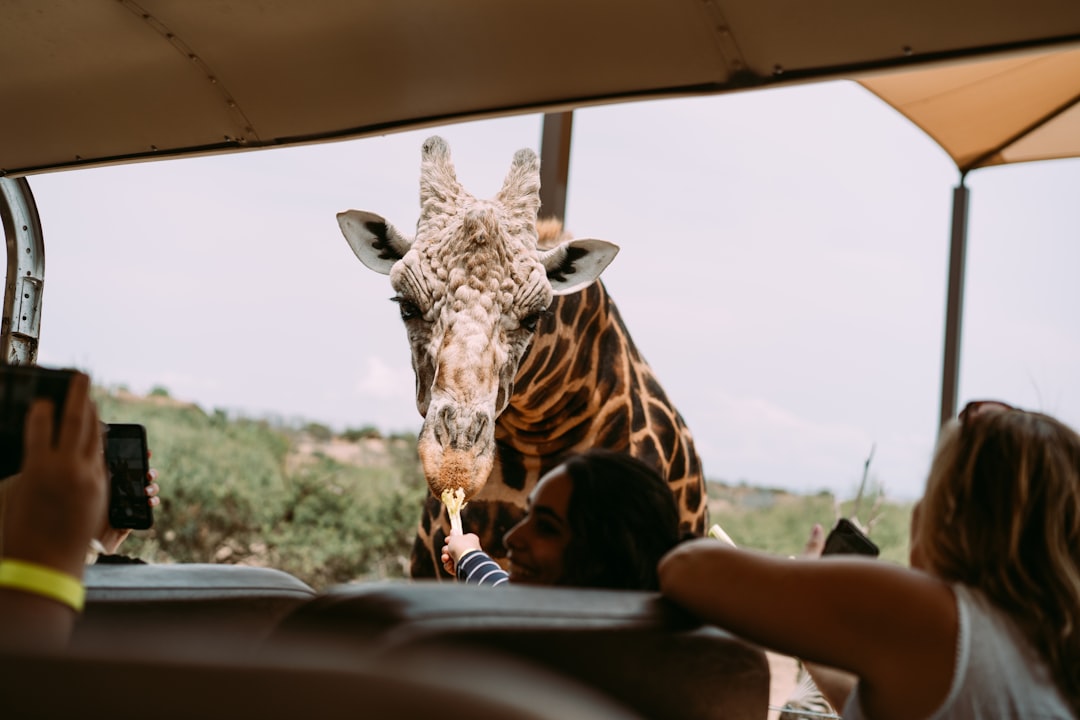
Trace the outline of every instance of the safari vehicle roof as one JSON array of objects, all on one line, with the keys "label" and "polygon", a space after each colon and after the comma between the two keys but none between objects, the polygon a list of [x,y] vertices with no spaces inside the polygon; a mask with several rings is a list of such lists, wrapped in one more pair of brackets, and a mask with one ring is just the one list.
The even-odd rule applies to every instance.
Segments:
[{"label": "safari vehicle roof", "polygon": [[[861,83],[926,131],[953,159],[961,173],[995,164],[1080,156],[1080,4],[1072,0],[655,0],[303,0],[6,0],[0,4],[0,201],[8,252],[0,357],[15,364],[35,361],[43,270],[43,244],[32,195],[22,176],[52,170],[354,138],[457,121],[521,113],[561,113],[589,105],[727,92],[844,77]],[[958,188],[954,208],[941,417],[952,416],[956,398],[967,201],[966,188]],[[559,208],[568,163],[568,125],[545,124],[544,150],[544,207]]]},{"label": "safari vehicle roof", "polygon": [[[350,0],[212,0],[5,0],[0,6],[0,175],[14,176],[62,168],[357,137],[463,119],[527,112],[553,112],[599,103],[721,92],[836,77],[860,79],[943,142],[953,138],[963,146],[949,151],[963,169],[973,159],[1003,161],[998,149],[979,147],[969,118],[961,125],[940,99],[950,90],[962,89],[961,105],[969,106],[980,85],[1030,66],[1033,52],[1068,49],[1080,40],[1080,5],[1072,0],[824,0],[809,3],[786,0]],[[1044,92],[1058,75],[1075,79],[1075,59],[1053,71],[1048,63],[1035,71],[1041,82],[1019,79],[1015,84]],[[985,72],[950,69],[951,62],[992,57],[1000,64]],[[1018,102],[1010,112],[993,113],[1007,139],[1015,136]],[[1052,91],[1039,105],[1058,110],[1064,100]],[[901,80],[882,71],[920,71]],[[1037,148],[1022,160],[1046,156],[1045,148]],[[943,71],[934,82],[921,71]]]}]

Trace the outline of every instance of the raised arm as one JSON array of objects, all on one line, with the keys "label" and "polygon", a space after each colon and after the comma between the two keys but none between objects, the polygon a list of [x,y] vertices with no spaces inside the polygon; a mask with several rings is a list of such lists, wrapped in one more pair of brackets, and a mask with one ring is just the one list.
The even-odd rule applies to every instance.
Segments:
[{"label": "raised arm", "polygon": [[488,555],[482,549],[477,535],[470,533],[461,534],[452,531],[445,539],[442,554],[442,561],[446,570],[450,573],[457,576],[458,580],[469,584],[500,586],[508,581],[508,574]]},{"label": "raised arm", "polygon": [[3,555],[0,559],[0,644],[11,647],[55,648],[65,646],[83,599],[82,581],[86,552],[106,511],[107,487],[99,420],[89,394],[90,381],[86,375],[78,374],[71,380],[61,422],[54,440],[52,403],[40,400],[32,404],[25,423],[25,456],[20,474],[6,481],[3,524]]},{"label": "raised arm", "polygon": [[659,569],[661,589],[666,596],[705,620],[764,647],[853,673],[861,678],[860,693],[864,708],[884,709],[873,717],[918,717],[936,708],[945,698],[952,677],[958,628],[955,599],[948,585],[925,574],[880,562],[857,558],[789,559],[730,547],[705,538],[680,545],[662,560]]}]

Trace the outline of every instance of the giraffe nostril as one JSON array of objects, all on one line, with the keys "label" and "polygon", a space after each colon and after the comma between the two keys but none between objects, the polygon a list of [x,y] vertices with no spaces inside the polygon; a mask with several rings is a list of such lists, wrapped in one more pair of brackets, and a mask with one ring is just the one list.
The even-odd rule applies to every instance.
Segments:
[{"label": "giraffe nostril", "polygon": [[471,441],[474,446],[479,445],[487,429],[489,420],[487,415],[482,413],[477,413],[474,418],[473,425],[473,431]]},{"label": "giraffe nostril", "polygon": [[451,438],[455,435],[453,427],[453,423],[455,414],[452,406],[445,405],[439,409],[436,416],[434,426],[434,434],[439,445],[446,446],[450,444]]},{"label": "giraffe nostril", "polygon": [[452,406],[443,406],[432,417],[432,430],[435,441],[445,449],[470,450],[476,451],[487,444],[486,440],[491,428],[491,419],[489,414],[481,411],[465,410]]}]

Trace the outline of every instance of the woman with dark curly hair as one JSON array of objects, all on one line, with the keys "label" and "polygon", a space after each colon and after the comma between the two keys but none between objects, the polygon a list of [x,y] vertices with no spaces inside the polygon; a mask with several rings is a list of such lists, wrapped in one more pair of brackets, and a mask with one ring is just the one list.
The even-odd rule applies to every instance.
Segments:
[{"label": "woman with dark curly hair", "polygon": [[571,456],[543,476],[530,496],[527,515],[505,535],[509,572],[505,571],[481,550],[476,534],[452,534],[446,538],[442,556],[444,567],[467,583],[497,585],[509,581],[516,583],[600,588],[658,590],[657,564],[660,558],[680,541],[679,514],[669,487],[655,469],[628,454],[602,449],[595,449]]}]

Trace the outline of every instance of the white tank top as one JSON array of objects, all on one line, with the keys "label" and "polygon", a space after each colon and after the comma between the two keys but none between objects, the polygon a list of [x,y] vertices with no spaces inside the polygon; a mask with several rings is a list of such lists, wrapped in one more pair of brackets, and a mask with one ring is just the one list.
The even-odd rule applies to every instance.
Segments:
[{"label": "white tank top", "polygon": [[[1026,720],[1077,720],[1051,676],[1048,666],[1009,616],[995,606],[979,591],[961,584],[952,584],[957,601],[959,624],[956,662],[949,694],[929,720],[985,720],[1007,718],[1022,718]],[[862,711],[857,684],[844,707],[843,720],[862,720],[866,717]]]}]

